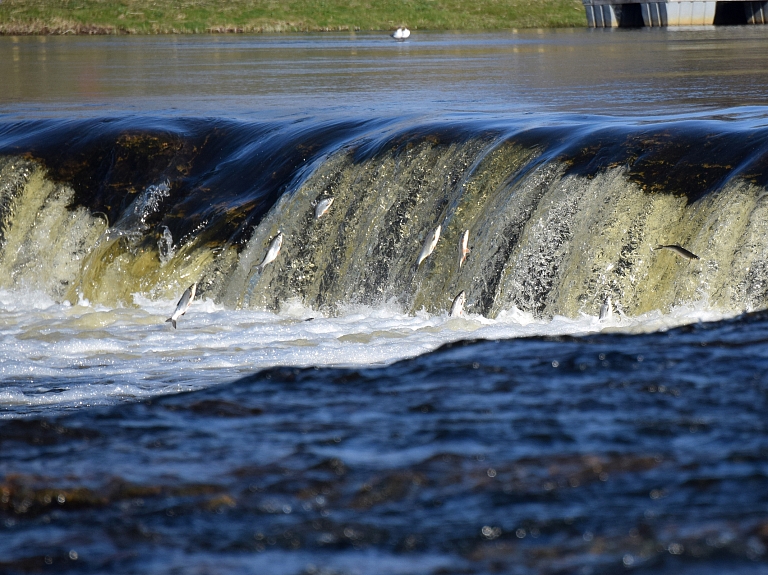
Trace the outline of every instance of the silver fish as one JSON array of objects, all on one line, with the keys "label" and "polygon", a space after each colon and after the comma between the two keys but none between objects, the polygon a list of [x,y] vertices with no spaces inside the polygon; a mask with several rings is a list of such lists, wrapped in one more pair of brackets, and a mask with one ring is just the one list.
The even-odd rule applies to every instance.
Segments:
[{"label": "silver fish", "polygon": [[277,235],[273,239],[270,244],[267,252],[263,260],[257,267],[258,272],[261,273],[265,267],[267,265],[275,260],[281,248],[283,240],[282,232],[278,231]]},{"label": "silver fish", "polygon": [[335,198],[332,197],[328,197],[318,202],[315,208],[315,218],[318,219],[325,214],[332,204]]},{"label": "silver fish", "polygon": [[459,257],[458,266],[460,270],[461,268],[471,250],[468,247],[469,230],[465,230],[460,241],[459,246]]},{"label": "silver fish", "polygon": [[449,317],[459,317],[464,315],[464,306],[466,299],[465,291],[462,290],[454,299],[449,313]]},{"label": "silver fish", "polygon": [[419,267],[424,260],[433,252],[438,242],[440,235],[441,229],[441,225],[438,225],[434,232],[427,239],[425,243],[417,261],[417,267]]},{"label": "silver fish", "polygon": [[690,260],[697,260],[701,258],[686,249],[676,244],[670,245],[657,245],[653,250],[668,249],[672,251],[681,257]]},{"label": "silver fish", "polygon": [[601,306],[599,313],[599,321],[606,321],[611,319],[613,314],[613,310],[612,305],[611,298],[609,295]]},{"label": "silver fish", "polygon": [[195,297],[197,283],[193,283],[190,287],[188,287],[182,295],[172,316],[164,321],[171,322],[174,329],[177,327],[176,323],[179,318],[184,315]]}]

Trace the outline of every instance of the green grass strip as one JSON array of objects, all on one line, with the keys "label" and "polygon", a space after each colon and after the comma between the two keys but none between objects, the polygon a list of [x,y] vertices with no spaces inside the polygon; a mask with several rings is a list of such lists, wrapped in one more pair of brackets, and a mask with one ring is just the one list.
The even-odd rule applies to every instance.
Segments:
[{"label": "green grass strip", "polygon": [[585,11],[580,0],[0,0],[0,34],[11,35],[34,34],[156,34],[342,31],[388,31],[404,25],[413,30],[442,30],[473,31],[517,28],[586,27]]}]

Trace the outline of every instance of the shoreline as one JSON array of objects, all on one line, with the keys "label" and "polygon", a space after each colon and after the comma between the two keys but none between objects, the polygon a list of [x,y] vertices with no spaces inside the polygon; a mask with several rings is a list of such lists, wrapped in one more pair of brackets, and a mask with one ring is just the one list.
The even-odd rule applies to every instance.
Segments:
[{"label": "shoreline", "polygon": [[[50,26],[34,27],[27,29],[0,26],[0,37],[55,36],[147,36],[174,35],[182,36],[205,35],[312,34],[349,32],[354,33],[373,33],[377,32],[389,35],[398,27],[390,29],[333,28],[292,29],[250,28],[229,27],[225,26],[196,31],[172,29],[161,29],[149,32],[118,29],[94,25],[85,25],[64,29]],[[447,32],[466,33],[499,32],[516,30],[557,29],[571,29],[588,28],[584,26],[514,26],[499,28],[463,29],[423,28],[410,28],[412,32]]]},{"label": "shoreline", "polygon": [[288,0],[278,5],[266,0],[232,0],[224,7],[214,0],[118,0],[112,3],[105,3],[99,0],[61,0],[53,6],[45,0],[0,0],[0,36],[54,35],[147,35],[170,34],[232,34],[342,32],[388,32],[404,26],[414,31],[494,31],[510,29],[559,28],[582,28],[587,26],[586,15],[581,0],[477,0],[470,5],[463,0],[413,0],[407,3],[402,0],[359,1],[327,0],[318,3],[311,0]]}]

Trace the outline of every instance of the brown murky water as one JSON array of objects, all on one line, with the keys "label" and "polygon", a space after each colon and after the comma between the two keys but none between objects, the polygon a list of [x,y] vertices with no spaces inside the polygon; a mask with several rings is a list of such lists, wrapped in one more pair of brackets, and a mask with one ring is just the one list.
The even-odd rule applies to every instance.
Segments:
[{"label": "brown murky water", "polygon": [[767,30],[760,26],[680,30],[559,30],[464,34],[415,32],[407,42],[399,43],[382,34],[124,37],[0,37],[0,111],[27,116],[140,114],[237,116],[255,119],[287,115],[350,114],[364,117],[402,114],[564,112],[599,114],[671,114],[763,104],[768,100],[768,69],[763,62]]}]

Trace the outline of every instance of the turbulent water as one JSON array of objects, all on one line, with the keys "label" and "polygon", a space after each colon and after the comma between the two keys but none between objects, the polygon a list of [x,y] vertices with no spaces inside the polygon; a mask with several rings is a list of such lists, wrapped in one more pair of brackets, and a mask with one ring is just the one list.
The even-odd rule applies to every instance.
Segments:
[{"label": "turbulent water", "polygon": [[[698,108],[688,102],[679,115],[581,115],[537,109],[535,114],[414,109],[393,113],[392,101],[313,113],[226,114],[158,112],[147,95],[145,114],[126,114],[123,101],[110,96],[111,114],[93,115],[65,95],[77,118],[8,104],[0,127],[0,571],[10,573],[620,573],[768,573],[768,354],[764,349],[768,327],[768,109],[762,106]],[[521,71],[536,57],[535,40],[469,39],[469,49],[434,40],[420,68],[428,77],[435,61],[474,68],[479,44],[490,71],[494,54],[519,53]],[[679,47],[677,39],[635,36],[544,37],[543,43],[601,52],[639,40],[661,53]],[[376,39],[352,40],[366,66],[386,66]],[[197,296],[174,328],[167,322],[184,290],[195,283]],[[690,45],[708,66],[713,32],[704,31]],[[741,76],[721,98],[737,100],[755,76]],[[549,88],[544,97],[566,108],[576,101]],[[7,63],[12,88],[21,90],[21,72]],[[461,291],[466,298],[462,313],[448,313]],[[48,47],[29,60],[47,67]],[[295,83],[292,103],[312,91]],[[469,253],[463,261],[460,241],[467,231]],[[295,41],[305,61],[307,38]],[[450,91],[432,76],[436,94]],[[598,319],[607,300],[613,313]]]},{"label": "turbulent water", "polygon": [[[25,152],[4,157],[0,171],[3,213],[2,286],[8,290],[37,290],[60,302],[126,305],[137,295],[171,298],[190,283],[199,282],[199,296],[230,308],[279,310],[282,302],[294,302],[332,316],[340,303],[378,306],[392,301],[406,312],[446,312],[455,293],[466,290],[468,311],[492,318],[515,308],[538,317],[594,315],[608,295],[630,316],[704,299],[714,308],[731,314],[762,307],[768,287],[765,248],[768,130],[735,126],[717,121],[596,128],[567,124],[551,128],[503,127],[474,123],[401,127],[387,123],[276,124],[244,126],[212,121],[178,121],[160,132],[133,120],[106,124],[83,121],[60,127],[34,123],[9,126],[5,151]],[[257,268],[278,231],[285,237],[276,263]],[[442,233],[433,253],[417,267],[423,243],[438,225]],[[701,258],[690,262],[655,246],[681,244]],[[458,266],[459,240],[468,229],[472,254]],[[317,219],[314,206],[332,197],[331,209]],[[45,144],[28,143],[28,132]]]}]

